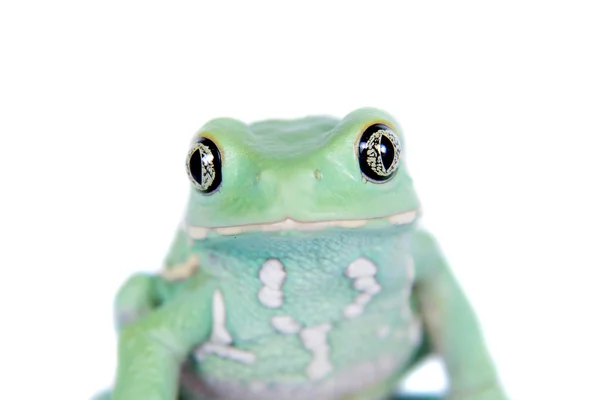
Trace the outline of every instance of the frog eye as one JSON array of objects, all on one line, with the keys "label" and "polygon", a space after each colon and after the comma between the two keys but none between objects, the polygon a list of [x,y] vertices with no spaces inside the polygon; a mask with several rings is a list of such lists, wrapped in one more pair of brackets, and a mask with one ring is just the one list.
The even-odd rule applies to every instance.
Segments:
[{"label": "frog eye", "polygon": [[214,193],[218,189],[222,182],[221,159],[221,155],[219,150],[215,143],[209,139],[201,136],[194,144],[188,154],[187,161],[187,172],[190,179],[198,191],[207,195]]},{"label": "frog eye", "polygon": [[399,167],[401,151],[400,143],[397,135],[391,128],[383,124],[374,124],[365,129],[361,136],[358,146],[358,158],[361,171],[364,177],[368,180],[375,183],[382,183],[391,179]]}]

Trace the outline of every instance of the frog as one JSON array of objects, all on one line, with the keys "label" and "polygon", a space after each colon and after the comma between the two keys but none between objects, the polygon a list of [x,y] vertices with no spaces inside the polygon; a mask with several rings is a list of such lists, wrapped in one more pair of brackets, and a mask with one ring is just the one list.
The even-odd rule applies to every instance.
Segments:
[{"label": "frog", "polygon": [[[404,133],[393,116],[378,108],[360,108],[341,118],[317,115],[294,119],[271,119],[248,124],[234,118],[217,118],[209,121],[194,135],[184,161],[190,188],[187,208],[161,269],[154,273],[136,273],[119,289],[115,302],[115,318],[118,334],[118,362],[114,390],[103,397],[115,400],[239,400],[357,400],[404,399],[499,400],[507,399],[475,312],[435,239],[422,225],[422,207],[407,167]],[[442,359],[449,385],[446,393],[419,396],[401,391],[399,383],[432,354]]]}]

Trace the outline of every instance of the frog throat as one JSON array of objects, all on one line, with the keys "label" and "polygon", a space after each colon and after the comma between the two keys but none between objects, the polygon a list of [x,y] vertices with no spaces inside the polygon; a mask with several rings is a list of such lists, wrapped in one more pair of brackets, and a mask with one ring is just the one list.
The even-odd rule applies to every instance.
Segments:
[{"label": "frog throat", "polygon": [[207,227],[188,225],[185,228],[189,237],[195,240],[202,240],[206,238],[211,231],[223,236],[238,235],[243,233],[252,231],[259,232],[298,231],[306,232],[317,231],[329,228],[339,228],[352,229],[364,227],[368,222],[385,222],[397,226],[410,224],[416,220],[419,213],[419,208],[414,210],[406,211],[388,216],[366,219],[359,219],[337,220],[306,222],[296,220],[288,218],[277,222],[252,224],[222,227]]}]

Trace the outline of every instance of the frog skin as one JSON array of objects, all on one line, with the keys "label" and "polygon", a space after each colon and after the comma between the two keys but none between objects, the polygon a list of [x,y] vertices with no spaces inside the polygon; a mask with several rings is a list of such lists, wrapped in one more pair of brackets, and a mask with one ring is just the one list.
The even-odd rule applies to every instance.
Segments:
[{"label": "frog skin", "polygon": [[235,119],[223,118],[209,121],[195,136],[186,160],[191,186],[188,209],[160,274],[136,274],[121,288],[116,300],[116,321],[119,333],[118,368],[114,392],[105,396],[117,400],[218,399],[253,400],[414,399],[407,394],[397,393],[398,382],[428,354],[438,354],[444,362],[450,384],[446,399],[483,400],[505,399],[472,309],[450,271],[433,237],[419,226],[420,204],[405,165],[404,137],[393,117],[380,110],[364,107],[340,119],[319,116],[292,120],[269,120],[247,125]]}]

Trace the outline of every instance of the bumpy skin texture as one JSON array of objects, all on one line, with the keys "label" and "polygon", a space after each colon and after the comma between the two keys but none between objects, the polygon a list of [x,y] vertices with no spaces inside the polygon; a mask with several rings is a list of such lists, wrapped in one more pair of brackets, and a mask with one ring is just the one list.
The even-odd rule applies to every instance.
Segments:
[{"label": "bumpy skin texture", "polygon": [[419,203],[402,157],[397,172],[385,184],[365,180],[357,158],[360,134],[373,124],[385,124],[398,136],[400,156],[404,156],[404,139],[396,123],[387,113],[374,109],[359,109],[339,121],[328,117],[312,117],[291,121],[275,120],[246,125],[234,119],[215,119],[204,126],[196,136],[211,139],[220,150],[222,183],[217,192],[207,196],[192,186],[186,218],[175,238],[161,274],[133,276],[122,288],[116,300],[116,320],[119,331],[119,362],[115,390],[109,397],[116,400],[219,399],[355,399],[416,398],[394,393],[398,381],[424,356],[434,351],[443,358],[451,387],[446,399],[483,400],[505,399],[474,316],[431,235],[419,228]]}]

